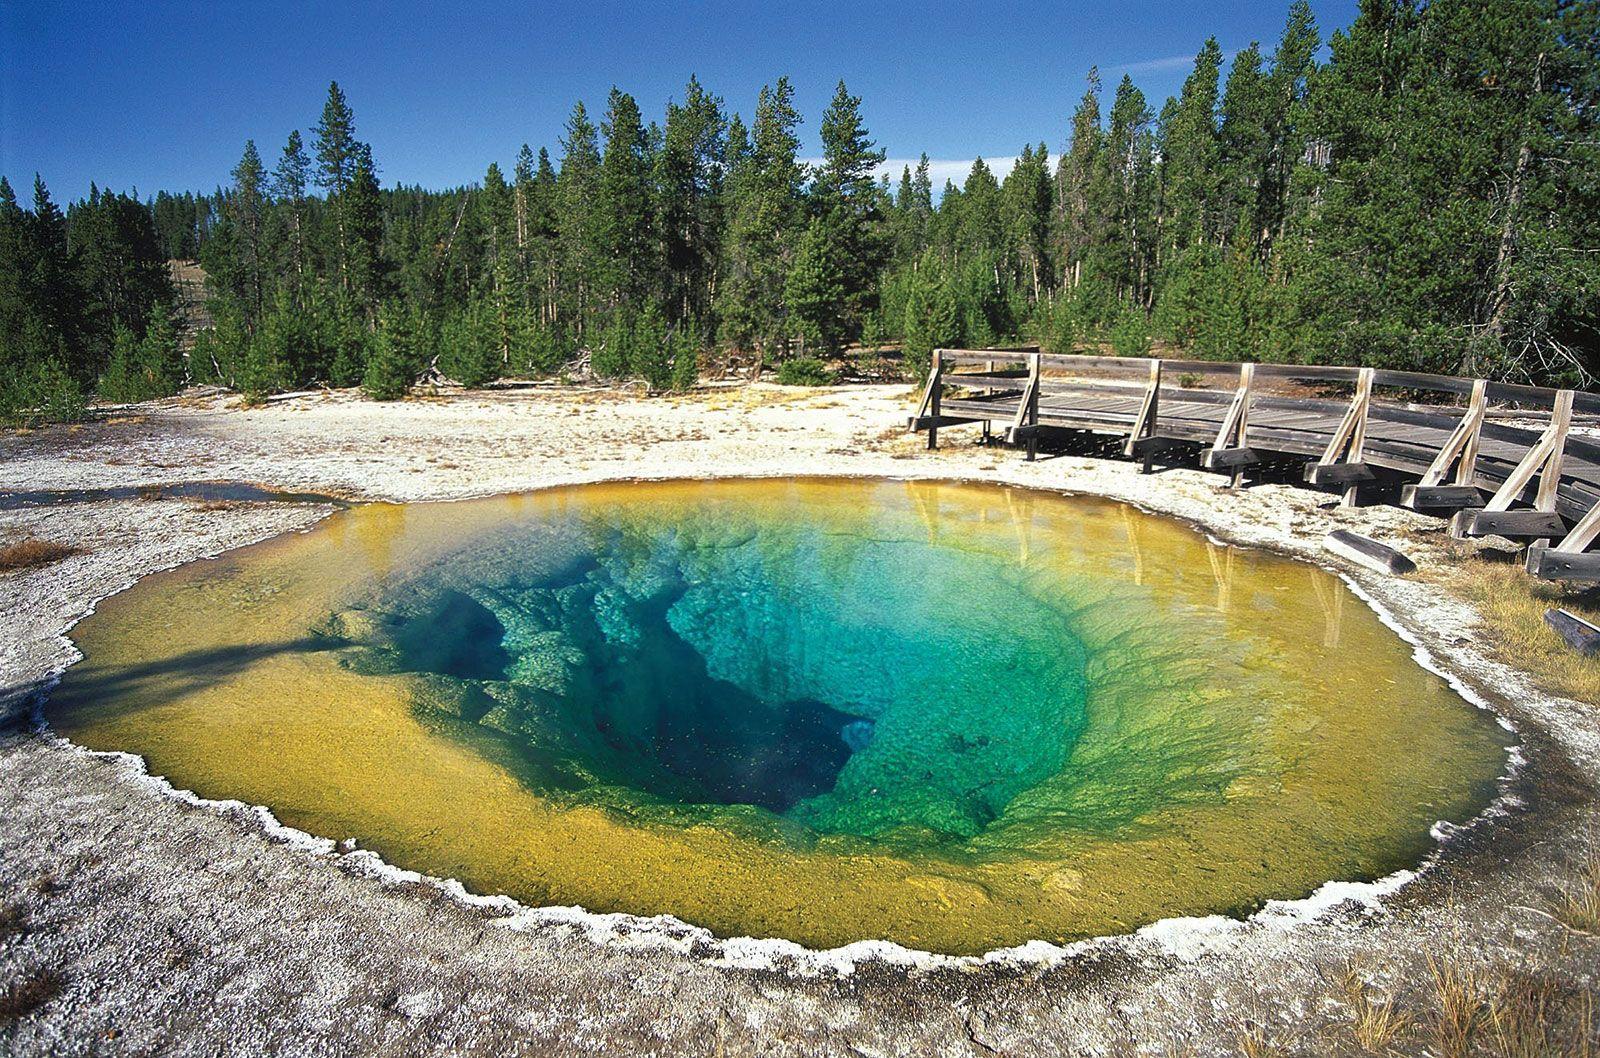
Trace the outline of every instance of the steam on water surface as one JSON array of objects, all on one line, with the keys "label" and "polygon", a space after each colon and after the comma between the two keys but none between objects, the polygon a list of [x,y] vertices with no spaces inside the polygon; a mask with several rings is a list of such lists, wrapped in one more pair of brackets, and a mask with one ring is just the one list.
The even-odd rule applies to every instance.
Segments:
[{"label": "steam on water surface", "polygon": [[335,514],[324,526],[150,578],[107,603],[75,633],[85,653],[49,706],[52,723],[87,746],[137,752],[181,788],[268,805],[288,824],[329,837],[354,836],[395,863],[529,901],[679,917],[727,935],[783,936],[816,947],[881,936],[915,947],[962,953],[1125,930],[1168,915],[1246,910],[1269,898],[1301,897],[1329,878],[1375,878],[1418,859],[1436,819],[1467,819],[1487,802],[1504,763],[1504,732],[1412,660],[1411,651],[1332,575],[1301,563],[1215,545],[1184,526],[1101,501],[976,486],[795,480],[598,485],[469,503],[367,506]]}]

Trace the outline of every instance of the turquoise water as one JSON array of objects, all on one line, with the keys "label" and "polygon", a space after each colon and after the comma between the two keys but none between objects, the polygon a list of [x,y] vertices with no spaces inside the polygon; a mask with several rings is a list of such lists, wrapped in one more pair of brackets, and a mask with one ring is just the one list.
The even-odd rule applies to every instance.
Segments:
[{"label": "turquoise water", "polygon": [[[843,536],[822,525],[751,526],[704,511],[667,522],[619,509],[571,523],[525,525],[506,530],[397,585],[358,616],[338,615],[323,631],[361,642],[367,649],[346,660],[364,672],[411,672],[431,677],[423,706],[491,728],[525,751],[528,774],[543,793],[580,792],[591,801],[643,810],[652,802],[755,804],[821,832],[868,836],[914,832],[922,842],[972,838],[999,817],[1016,796],[1060,771],[1083,729],[1088,657],[1062,608],[1004,588],[1012,573],[1003,560],[975,551],[930,564],[924,547],[905,539]],[[987,606],[971,596],[984,588],[997,594]]]}]

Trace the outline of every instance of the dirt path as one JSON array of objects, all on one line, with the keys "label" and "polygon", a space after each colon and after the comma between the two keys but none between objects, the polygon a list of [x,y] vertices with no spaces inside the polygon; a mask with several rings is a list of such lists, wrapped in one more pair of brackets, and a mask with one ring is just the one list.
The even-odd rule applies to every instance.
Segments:
[{"label": "dirt path", "polygon": [[[1426,962],[1503,1013],[1517,984],[1546,989],[1562,1012],[1600,991],[1600,941],[1556,922],[1560,886],[1575,885],[1590,834],[1600,827],[1600,724],[1592,707],[1548,698],[1477,650],[1472,612],[1433,582],[1353,577],[1439,660],[1519,725],[1528,759],[1499,814],[1451,837],[1420,877],[1379,900],[1361,886],[1324,893],[1325,910],[1279,909],[1243,922],[1215,919],[1160,923],[1136,935],[972,966],[909,966],[865,956],[785,957],[718,944],[695,930],[572,914],[563,921],[463,903],[430,883],[378,877],[370,857],[287,841],[250,808],[187,804],[124,758],[91,755],[22,723],[0,738],[0,991],[0,1052],[23,1054],[551,1054],[582,1053],[1006,1055],[1228,1053],[1259,1044],[1312,1054],[1354,1049],[1360,1013],[1392,996],[1414,1024],[1391,1043],[1403,1051],[1440,1050],[1439,990]],[[462,497],[614,477],[819,473],[978,478],[1106,494],[1203,523],[1226,538],[1316,557],[1322,534],[1344,525],[1400,542],[1429,570],[1444,570],[1441,524],[1397,509],[1325,510],[1319,493],[1270,484],[1223,496],[1216,477],[1183,470],[1141,477],[1131,465],[1066,456],[1027,464],[1015,453],[967,446],[956,430],[938,455],[903,435],[905,387],[806,392],[763,387],[668,401],[542,390],[375,405],[338,394],[302,397],[243,412],[214,397],[167,402],[109,423],[0,438],[0,541],[27,533],[85,549],[46,569],[0,576],[0,712],[16,717],[73,655],[62,634],[95,601],[151,571],[312,523],[328,509],[315,504],[134,497],[38,506],[4,502],[2,494],[228,480],[370,500]],[[1487,1005],[1469,1027],[1482,1047],[1494,1043]],[[1573,1022],[1550,1015],[1541,1023],[1570,1042]]]}]

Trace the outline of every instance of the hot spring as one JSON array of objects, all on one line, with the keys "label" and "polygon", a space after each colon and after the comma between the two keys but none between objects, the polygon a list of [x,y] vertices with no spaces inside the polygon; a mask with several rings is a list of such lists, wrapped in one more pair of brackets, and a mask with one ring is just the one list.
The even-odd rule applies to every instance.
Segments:
[{"label": "hot spring", "polygon": [[136,753],[179,788],[266,805],[286,824],[330,838],[354,837],[392,863],[533,903],[678,917],[725,935],[780,937],[821,948],[873,937],[952,954],[1125,931],[1173,914],[1245,913],[1269,899],[1303,897],[1328,879],[1376,879],[1425,856],[1436,820],[1466,821],[1492,799],[1508,739],[1491,717],[1462,700],[1332,574],[1302,563],[1212,543],[1189,527],[1108,502],[993,487],[810,479],[606,484],[472,502],[366,506],[337,513],[319,527],[153,576],[106,602],[74,632],[84,655],[46,707],[52,725],[87,747]]}]

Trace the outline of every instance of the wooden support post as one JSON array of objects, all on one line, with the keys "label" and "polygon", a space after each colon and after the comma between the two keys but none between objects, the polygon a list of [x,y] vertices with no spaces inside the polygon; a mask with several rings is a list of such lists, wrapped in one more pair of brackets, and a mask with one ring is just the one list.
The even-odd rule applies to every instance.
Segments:
[{"label": "wooden support post", "polygon": [[930,408],[929,413],[931,417],[927,445],[928,450],[937,450],[937,434],[941,411],[942,369],[943,349],[935,349],[932,354],[929,387]]},{"label": "wooden support post", "polygon": [[1021,396],[1009,431],[1010,439],[1014,441],[1026,426],[1026,459],[1031,462],[1036,458],[1037,442],[1039,386],[1041,373],[1041,353],[1032,353],[1029,358],[1029,378]]},{"label": "wooden support post", "polygon": [[1230,487],[1237,488],[1242,485],[1245,467],[1259,461],[1259,456],[1248,447],[1248,426],[1252,385],[1255,365],[1250,363],[1240,364],[1240,377],[1238,387],[1214,442],[1203,458],[1203,465],[1210,469],[1232,469]]},{"label": "wooden support post", "polygon": [[1138,453],[1143,455],[1143,472],[1149,473],[1152,465],[1152,445],[1145,443],[1154,436],[1157,427],[1159,411],[1159,394],[1162,378],[1162,360],[1153,357],[1149,362],[1149,381],[1140,410],[1125,446],[1125,455],[1131,457]]},{"label": "wooden support post", "polygon": [[[1557,392],[1553,405],[1551,423],[1482,509],[1460,510],[1451,522],[1452,536],[1508,535],[1502,530],[1536,539],[1531,549],[1542,550],[1547,547],[1550,533],[1560,531],[1561,522],[1555,511],[1567,433],[1570,427],[1574,395],[1570,389]],[[1511,505],[1518,501],[1535,477],[1539,479],[1533,511],[1510,512]]]},{"label": "wooden support post", "polygon": [[[1559,482],[1565,459],[1565,448],[1567,435],[1570,428],[1575,394],[1570,390],[1558,391],[1552,411],[1551,431],[1554,435],[1551,445],[1551,452],[1542,470],[1535,500],[1535,510],[1554,513],[1557,509]],[[1548,538],[1536,539],[1531,547],[1548,547],[1550,542]]]},{"label": "wooden support post", "polygon": [[1306,480],[1314,484],[1345,484],[1342,506],[1351,507],[1356,505],[1360,483],[1374,477],[1363,461],[1366,428],[1375,373],[1374,368],[1361,368],[1358,373],[1355,394],[1338,427],[1319,461],[1306,467]]},{"label": "wooden support post", "polygon": [[[1474,483],[1479,446],[1486,408],[1486,382],[1480,379],[1474,381],[1471,396],[1465,413],[1417,484],[1404,486],[1401,493],[1401,504],[1412,509],[1425,510],[1474,508],[1482,502],[1482,495]],[[1453,465],[1455,469],[1453,484],[1443,484]]]},{"label": "wooden support post", "polygon": [[1595,505],[1576,523],[1561,541],[1553,548],[1529,547],[1526,559],[1526,567],[1529,573],[1545,579],[1587,581],[1600,581],[1600,554],[1587,553],[1587,549],[1600,535],[1600,505]]}]

